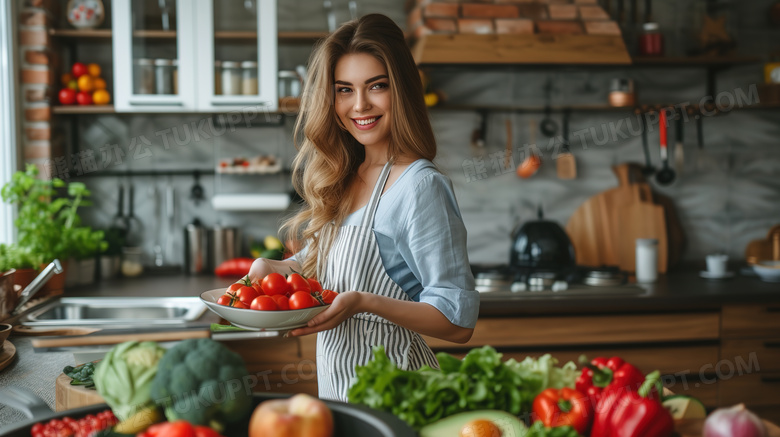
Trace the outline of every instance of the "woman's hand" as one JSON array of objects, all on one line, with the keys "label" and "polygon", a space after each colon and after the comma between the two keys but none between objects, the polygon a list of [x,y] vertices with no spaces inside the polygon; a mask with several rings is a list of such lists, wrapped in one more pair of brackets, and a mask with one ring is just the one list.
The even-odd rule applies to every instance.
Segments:
[{"label": "woman's hand", "polygon": [[296,329],[289,332],[288,336],[299,336],[311,334],[322,331],[332,329],[357,313],[364,312],[363,307],[365,298],[364,293],[356,291],[347,291],[337,295],[330,307],[310,320],[306,327]]},{"label": "woman's hand", "polygon": [[260,280],[269,274],[276,272],[275,268],[271,266],[267,259],[263,258],[257,258],[252,264],[248,273],[248,275],[251,281],[258,281]]}]

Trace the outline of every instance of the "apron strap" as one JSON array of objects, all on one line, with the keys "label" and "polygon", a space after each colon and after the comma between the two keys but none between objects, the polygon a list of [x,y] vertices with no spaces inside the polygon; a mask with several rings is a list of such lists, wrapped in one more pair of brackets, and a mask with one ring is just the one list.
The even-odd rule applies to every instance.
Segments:
[{"label": "apron strap", "polygon": [[390,173],[393,163],[392,159],[386,163],[379,176],[371,197],[365,209],[361,225],[362,228],[371,228],[375,214],[381,195]]}]

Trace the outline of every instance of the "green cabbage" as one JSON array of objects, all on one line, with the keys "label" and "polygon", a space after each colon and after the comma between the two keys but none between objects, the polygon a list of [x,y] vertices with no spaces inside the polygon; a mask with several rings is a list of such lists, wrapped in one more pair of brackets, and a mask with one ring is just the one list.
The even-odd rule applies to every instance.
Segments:
[{"label": "green cabbage", "polygon": [[155,342],[149,341],[142,342],[130,341],[114,346],[98,364],[93,377],[96,389],[113,411],[115,415],[120,421],[125,420],[131,416],[138,410],[152,404],[150,391],[152,382],[157,372],[158,362],[166,351]]}]

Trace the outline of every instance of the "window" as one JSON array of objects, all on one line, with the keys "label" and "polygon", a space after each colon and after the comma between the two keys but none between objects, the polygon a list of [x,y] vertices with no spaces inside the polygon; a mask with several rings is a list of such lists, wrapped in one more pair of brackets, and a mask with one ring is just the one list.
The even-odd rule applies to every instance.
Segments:
[{"label": "window", "polygon": [[[16,88],[16,72],[17,68],[16,57],[16,21],[17,15],[15,5],[17,1],[1,1],[0,6],[0,187],[6,183],[17,168],[17,162],[18,142],[17,138],[18,130]],[[12,242],[14,235],[13,225],[14,211],[11,206],[0,202],[0,243]]]}]

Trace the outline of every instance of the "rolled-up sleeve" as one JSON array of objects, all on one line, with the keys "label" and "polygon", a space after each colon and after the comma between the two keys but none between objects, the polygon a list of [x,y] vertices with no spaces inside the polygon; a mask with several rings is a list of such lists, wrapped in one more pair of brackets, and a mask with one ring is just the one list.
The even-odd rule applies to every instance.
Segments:
[{"label": "rolled-up sleeve", "polygon": [[476,289],[467,254],[467,233],[457,203],[451,183],[448,178],[440,173],[433,171],[418,180],[410,197],[406,217],[398,246],[402,257],[423,287],[416,299],[434,306],[454,324],[462,327],[473,328],[476,324],[479,308],[479,295]]}]

